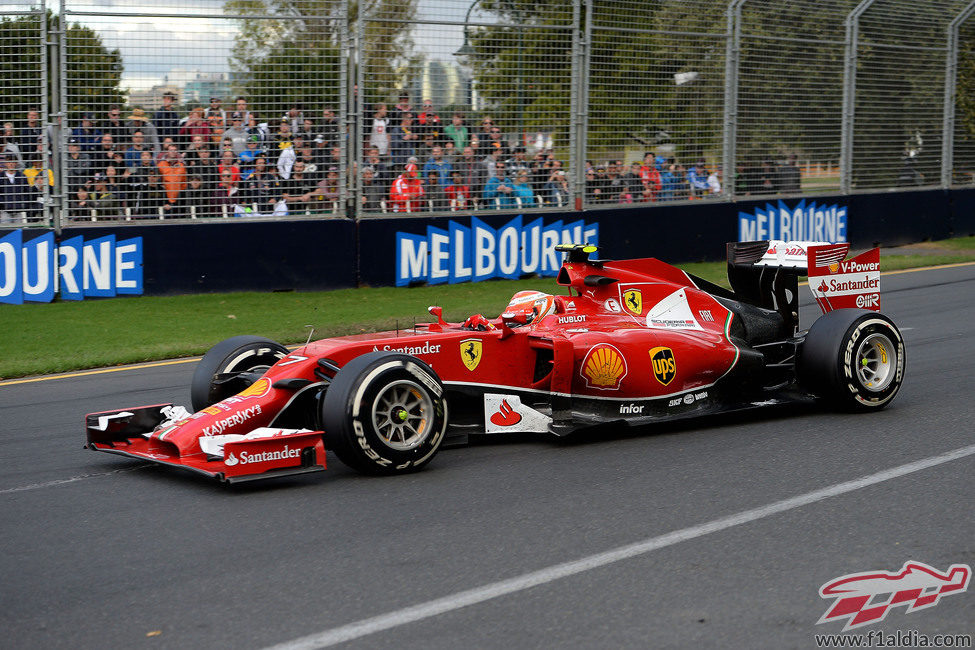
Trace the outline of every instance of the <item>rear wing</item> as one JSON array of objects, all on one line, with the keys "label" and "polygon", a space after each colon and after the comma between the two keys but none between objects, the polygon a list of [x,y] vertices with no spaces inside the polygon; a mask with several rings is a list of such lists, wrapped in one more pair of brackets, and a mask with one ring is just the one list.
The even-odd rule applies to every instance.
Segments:
[{"label": "rear wing", "polygon": [[813,296],[824,313],[840,308],[858,307],[880,311],[879,249],[873,249],[849,260],[844,260],[851,246],[847,243],[834,244],[827,242],[791,242],[762,240],[749,242],[732,242],[727,244],[728,280],[738,299],[757,306],[778,311],[787,322],[798,330],[798,277],[809,276],[809,286]]}]

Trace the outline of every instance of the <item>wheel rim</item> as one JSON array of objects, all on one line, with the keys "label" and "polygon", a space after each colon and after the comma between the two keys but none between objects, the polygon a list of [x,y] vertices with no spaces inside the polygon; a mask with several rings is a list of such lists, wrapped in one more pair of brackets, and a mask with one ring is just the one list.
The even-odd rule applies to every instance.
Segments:
[{"label": "wheel rim", "polygon": [[881,392],[889,386],[894,377],[896,361],[896,350],[890,339],[883,334],[875,333],[868,336],[863,340],[858,348],[855,360],[856,364],[856,371],[860,384],[867,390],[873,392]]},{"label": "wheel rim", "polygon": [[386,445],[395,450],[408,450],[417,447],[426,439],[434,410],[433,404],[427,393],[417,384],[411,381],[400,381],[388,385],[381,390],[374,401],[372,409],[372,419],[375,430]]}]

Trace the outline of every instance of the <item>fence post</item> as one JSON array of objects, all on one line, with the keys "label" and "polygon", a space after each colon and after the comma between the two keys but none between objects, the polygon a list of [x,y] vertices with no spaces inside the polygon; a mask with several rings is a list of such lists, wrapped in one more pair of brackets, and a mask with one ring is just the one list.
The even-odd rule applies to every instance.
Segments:
[{"label": "fence post", "polygon": [[[570,113],[571,111],[569,170],[574,209],[581,210],[584,204],[585,188],[585,177],[584,162],[586,158],[588,126],[588,74],[591,38],[592,6],[590,0],[573,0],[572,56]],[[586,9],[585,22],[582,22],[582,6],[584,2]]]},{"label": "fence post", "polygon": [[850,193],[852,186],[852,171],[856,92],[856,73],[858,57],[859,31],[859,18],[873,5],[874,0],[862,0],[847,16],[845,23],[845,48],[843,96],[841,124],[840,192],[846,194]]},{"label": "fence post", "polygon": [[944,82],[945,90],[943,127],[941,183],[946,189],[952,185],[955,120],[956,114],[955,107],[957,91],[957,80],[958,38],[960,26],[975,12],[975,0],[972,0],[951,22],[947,30],[947,45],[945,78]]},{"label": "fence post", "polygon": [[723,129],[723,192],[730,200],[735,197],[735,178],[738,102],[738,85],[741,39],[741,21],[742,7],[747,0],[730,0],[727,9],[726,54]]}]

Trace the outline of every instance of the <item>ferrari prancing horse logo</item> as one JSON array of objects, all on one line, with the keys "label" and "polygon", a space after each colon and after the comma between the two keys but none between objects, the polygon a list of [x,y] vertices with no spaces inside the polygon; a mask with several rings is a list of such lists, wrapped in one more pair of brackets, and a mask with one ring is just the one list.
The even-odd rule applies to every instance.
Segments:
[{"label": "ferrari prancing horse logo", "polygon": [[475,370],[481,361],[482,355],[482,341],[479,339],[467,339],[460,342],[460,351],[462,360],[466,368],[471,371]]},{"label": "ferrari prancing horse logo", "polygon": [[642,292],[638,289],[631,289],[624,292],[623,297],[624,304],[629,311],[637,315],[642,315]]}]

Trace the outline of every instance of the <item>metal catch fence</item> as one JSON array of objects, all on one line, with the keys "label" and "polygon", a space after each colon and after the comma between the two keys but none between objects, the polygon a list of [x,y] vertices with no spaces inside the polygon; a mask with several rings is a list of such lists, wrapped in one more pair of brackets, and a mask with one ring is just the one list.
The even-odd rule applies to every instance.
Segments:
[{"label": "metal catch fence", "polygon": [[187,220],[353,218],[422,213],[558,210],[809,195],[975,185],[975,0],[726,1],[568,0],[145,0],[117,4],[100,0],[0,0],[0,116],[8,184],[0,196],[3,225]]}]

